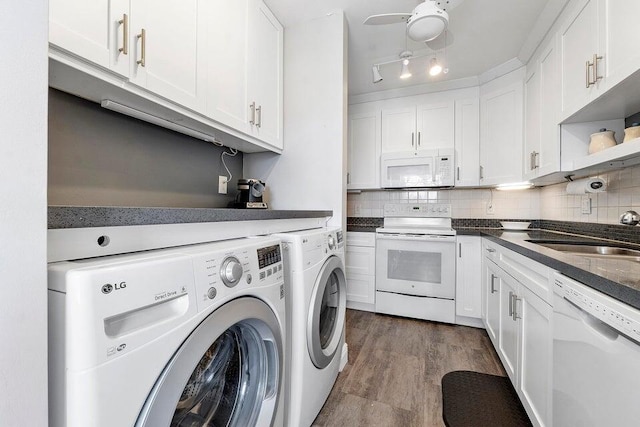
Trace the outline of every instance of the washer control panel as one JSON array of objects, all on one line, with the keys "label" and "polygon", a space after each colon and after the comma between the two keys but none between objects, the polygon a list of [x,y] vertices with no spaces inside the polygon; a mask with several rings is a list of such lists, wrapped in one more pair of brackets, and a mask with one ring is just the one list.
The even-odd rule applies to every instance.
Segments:
[{"label": "washer control panel", "polygon": [[198,310],[202,309],[232,295],[245,293],[247,288],[267,286],[283,281],[284,274],[280,241],[276,238],[263,238],[247,239],[241,243],[235,241],[232,250],[227,249],[223,242],[201,245],[196,248],[192,249],[197,294]]}]

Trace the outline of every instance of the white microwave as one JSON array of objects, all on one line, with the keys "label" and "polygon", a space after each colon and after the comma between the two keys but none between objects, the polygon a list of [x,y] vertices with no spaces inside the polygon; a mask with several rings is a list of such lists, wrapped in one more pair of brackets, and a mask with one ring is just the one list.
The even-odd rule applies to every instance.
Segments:
[{"label": "white microwave", "polygon": [[454,187],[454,148],[446,149],[439,149],[382,153],[381,158],[381,187],[386,188]]}]

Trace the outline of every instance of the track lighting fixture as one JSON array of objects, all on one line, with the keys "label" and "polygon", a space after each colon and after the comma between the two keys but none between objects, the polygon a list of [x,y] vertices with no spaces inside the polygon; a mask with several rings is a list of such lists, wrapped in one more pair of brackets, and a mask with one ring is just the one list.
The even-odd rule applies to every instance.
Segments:
[{"label": "track lighting fixture", "polygon": [[383,79],[383,78],[380,73],[378,65],[374,65],[372,68],[373,76],[373,83],[378,83],[382,81]]}]

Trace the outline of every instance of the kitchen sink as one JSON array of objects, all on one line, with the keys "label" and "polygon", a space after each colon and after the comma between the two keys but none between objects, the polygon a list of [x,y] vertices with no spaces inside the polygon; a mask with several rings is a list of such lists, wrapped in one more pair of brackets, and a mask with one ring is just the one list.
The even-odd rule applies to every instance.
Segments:
[{"label": "kitchen sink", "polygon": [[640,250],[636,250],[622,247],[612,246],[608,246],[601,243],[589,242],[574,243],[551,241],[546,241],[526,240],[529,242],[561,252],[585,257],[594,258],[620,259],[629,261],[640,262]]}]

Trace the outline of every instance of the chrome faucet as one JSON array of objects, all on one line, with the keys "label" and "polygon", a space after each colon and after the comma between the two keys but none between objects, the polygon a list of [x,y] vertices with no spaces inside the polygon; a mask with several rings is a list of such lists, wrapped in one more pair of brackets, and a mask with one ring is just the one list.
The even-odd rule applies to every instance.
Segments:
[{"label": "chrome faucet", "polygon": [[631,211],[627,211],[620,216],[620,224],[634,226],[640,223],[640,216],[636,211],[630,210]]}]

